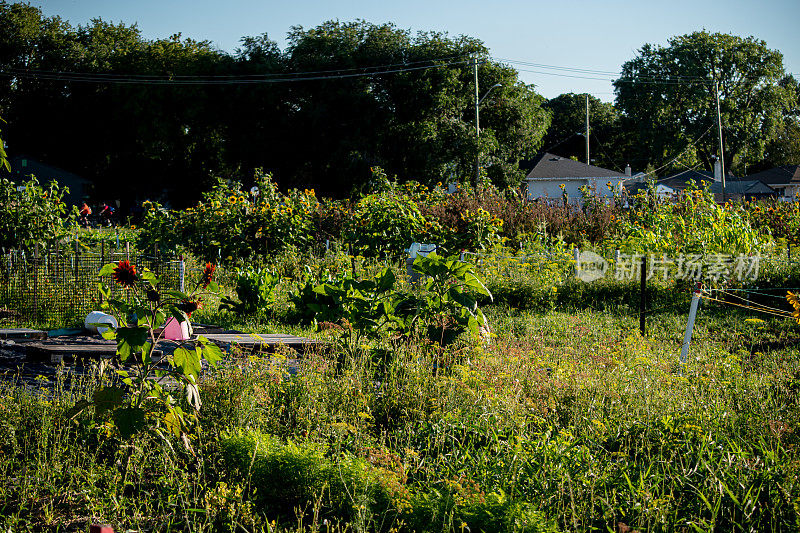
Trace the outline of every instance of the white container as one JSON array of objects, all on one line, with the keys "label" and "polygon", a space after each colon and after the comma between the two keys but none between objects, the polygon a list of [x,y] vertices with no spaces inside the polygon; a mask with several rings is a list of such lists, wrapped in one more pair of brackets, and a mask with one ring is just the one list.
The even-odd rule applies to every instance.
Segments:
[{"label": "white container", "polygon": [[118,323],[115,317],[106,313],[99,311],[91,311],[85,319],[84,328],[91,333],[98,333],[102,335],[109,328],[101,326],[97,324],[107,324],[116,329],[118,327]]}]

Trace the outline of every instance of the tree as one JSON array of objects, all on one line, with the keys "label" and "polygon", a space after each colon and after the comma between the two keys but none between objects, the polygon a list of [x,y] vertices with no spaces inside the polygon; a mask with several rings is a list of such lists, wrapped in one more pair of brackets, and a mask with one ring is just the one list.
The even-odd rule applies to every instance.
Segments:
[{"label": "tree", "polygon": [[788,104],[782,111],[782,120],[775,137],[767,143],[763,162],[754,166],[751,170],[758,171],[779,166],[800,164],[800,83],[791,75],[781,80],[780,85],[789,92]]},{"label": "tree", "polygon": [[645,44],[635,58],[623,64],[621,76],[614,82],[617,108],[623,114],[623,127],[638,134],[634,148],[640,156],[648,157],[659,167],[683,152],[682,164],[700,164],[709,169],[719,152],[716,125],[717,120],[715,94],[718,85],[722,124],[725,168],[736,170],[763,157],[767,143],[774,138],[781,122],[781,112],[790,93],[778,83],[784,73],[781,53],[767,48],[766,43],[753,37],[744,38],[727,34],[701,31],[671,38],[665,47]]},{"label": "tree", "polygon": [[[463,36],[454,38],[435,32],[412,34],[391,24],[377,25],[361,21],[347,23],[327,22],[308,31],[296,26],[290,33],[287,60],[291,68],[298,72],[335,71],[346,75],[364,73],[372,74],[295,84],[290,98],[296,111],[293,122],[300,129],[296,134],[314,149],[306,152],[307,172],[324,183],[325,190],[344,192],[369,178],[369,167],[380,166],[403,179],[415,179],[429,183],[472,178],[479,155],[488,175],[498,184],[516,184],[522,177],[517,165],[518,161],[538,148],[548,122],[547,115],[541,107],[543,100],[531,87],[520,83],[514,70],[489,60],[487,50],[479,40]],[[474,112],[474,79],[471,63],[471,54],[479,56],[479,86],[482,93],[497,82],[503,85],[486,100],[481,111],[481,138],[475,135]]]},{"label": "tree", "polygon": [[[582,94],[567,93],[548,100],[544,106],[552,115],[551,124],[543,141],[543,149],[565,157],[571,157],[585,162],[586,95]],[[624,158],[619,143],[620,132],[619,123],[619,114],[613,104],[604,102],[589,94],[590,144],[590,156],[595,165],[622,170],[627,162]]]}]

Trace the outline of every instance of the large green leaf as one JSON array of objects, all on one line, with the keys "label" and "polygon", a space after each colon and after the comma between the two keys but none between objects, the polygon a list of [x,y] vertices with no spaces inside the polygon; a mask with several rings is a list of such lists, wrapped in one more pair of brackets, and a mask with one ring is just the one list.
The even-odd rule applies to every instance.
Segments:
[{"label": "large green leaf", "polygon": [[141,408],[131,407],[125,408],[117,408],[112,413],[113,420],[123,440],[127,440],[133,435],[140,431],[145,425],[145,413]]},{"label": "large green leaf", "polygon": [[117,352],[120,357],[121,361],[125,361],[134,353],[141,351],[148,338],[148,329],[145,327],[121,327],[116,330],[117,346]]},{"label": "large green leaf", "polygon": [[118,387],[108,386],[110,387],[102,387],[95,390],[92,396],[92,400],[97,414],[101,414],[107,411],[113,410],[122,405],[124,390]]},{"label": "large green leaf", "polygon": [[182,347],[178,347],[174,352],[172,361],[175,366],[185,375],[197,378],[202,368],[200,356],[199,352],[195,350],[188,350]]}]

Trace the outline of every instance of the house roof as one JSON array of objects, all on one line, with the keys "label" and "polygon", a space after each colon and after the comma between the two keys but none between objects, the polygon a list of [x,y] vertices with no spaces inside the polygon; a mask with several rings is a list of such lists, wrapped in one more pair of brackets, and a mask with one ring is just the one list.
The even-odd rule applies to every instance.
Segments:
[{"label": "house roof", "polygon": [[769,185],[774,185],[787,184],[791,182],[800,182],[800,165],[784,165],[786,166],[777,167],[746,176],[748,180],[756,180]]},{"label": "house roof", "polygon": [[[646,191],[648,188],[648,183],[639,178],[633,178],[623,182],[623,186],[630,196],[634,196],[641,191]],[[674,192],[674,189],[662,183],[657,183],[655,188],[661,187],[663,192]]]},{"label": "house roof", "polygon": [[[771,187],[758,180],[742,179],[731,179],[726,181],[725,193],[728,195],[732,194],[737,195],[774,195],[776,191]],[[722,182],[715,182],[711,184],[711,192],[717,194],[722,194]]]},{"label": "house roof", "polygon": [[[713,183],[714,181],[714,177],[712,172],[708,171],[687,170],[660,180],[658,182],[676,190],[682,190],[688,187],[690,181],[694,181],[698,187],[703,181]],[[733,177],[731,176],[728,181]]]},{"label": "house roof", "polygon": [[598,178],[619,177],[626,177],[625,174],[611,170],[586,164],[550,153],[545,152],[532,161],[532,167],[525,179],[533,180],[538,179]]}]

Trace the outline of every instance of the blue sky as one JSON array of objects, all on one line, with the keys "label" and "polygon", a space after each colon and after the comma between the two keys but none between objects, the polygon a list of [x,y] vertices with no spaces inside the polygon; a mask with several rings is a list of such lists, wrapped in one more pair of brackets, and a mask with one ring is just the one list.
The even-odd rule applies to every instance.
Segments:
[{"label": "blue sky", "polygon": [[[665,44],[669,37],[703,29],[763,39],[769,47],[783,52],[786,70],[800,76],[800,36],[797,32],[797,23],[800,18],[800,0],[726,1],[693,0],[639,1],[513,1],[509,0],[445,2],[437,0],[411,0],[388,2],[376,0],[288,0],[277,1],[231,0],[213,2],[205,0],[32,0],[47,16],[58,15],[74,24],[84,24],[97,17],[112,22],[137,23],[146,38],[167,37],[175,32],[199,40],[209,40],[222,50],[235,51],[241,37],[266,33],[283,48],[287,31],[296,24],[308,28],[332,19],[347,21],[359,18],[375,23],[392,22],[402,29],[446,31],[452,35],[464,34],[482,39],[496,58],[548,65],[617,72],[624,61],[632,58],[645,42]],[[519,72],[522,80],[536,85],[538,92],[549,98],[565,92],[590,93],[606,101],[613,101],[613,89],[608,79],[598,80],[569,77],[577,74],[543,67],[528,67],[516,64],[511,66],[536,72]]]}]

